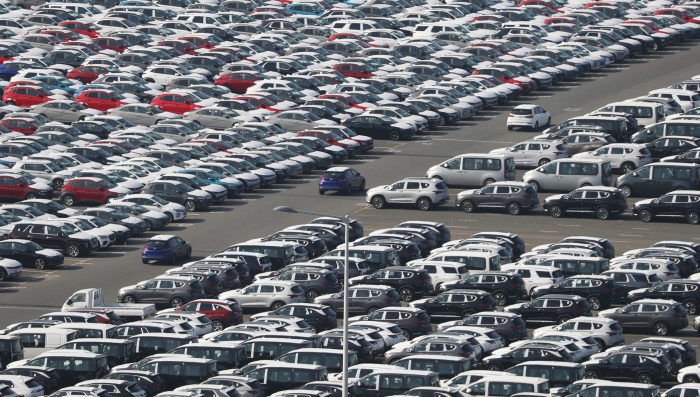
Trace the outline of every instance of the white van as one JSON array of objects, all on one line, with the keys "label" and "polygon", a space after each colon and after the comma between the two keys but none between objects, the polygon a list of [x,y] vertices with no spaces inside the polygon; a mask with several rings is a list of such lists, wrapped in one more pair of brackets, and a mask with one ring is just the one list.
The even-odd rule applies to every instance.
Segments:
[{"label": "white van", "polygon": [[443,180],[445,184],[455,186],[475,186],[479,187],[488,185],[494,182],[515,180],[515,164],[513,156],[504,154],[495,154],[471,153],[457,156],[442,163],[432,167],[427,171],[426,176],[430,178],[438,178]]},{"label": "white van", "polygon": [[573,158],[556,160],[530,171],[526,172],[523,176],[523,180],[535,188],[538,192],[543,190],[564,191],[569,192],[578,188],[586,186],[611,186],[612,182],[612,168],[609,161],[601,159],[590,159]]},{"label": "white van", "polygon": [[53,350],[62,345],[78,338],[78,332],[71,329],[63,329],[51,327],[52,328],[26,328],[11,332],[10,335],[20,336],[22,345],[24,349],[24,358],[29,359],[33,358],[45,352]]},{"label": "white van", "polygon": [[608,112],[627,113],[632,115],[637,121],[640,129],[648,125],[663,121],[665,120],[665,110],[663,105],[649,102],[625,101],[609,104],[591,113]]},{"label": "white van", "polygon": [[555,267],[547,266],[525,265],[510,264],[502,267],[502,270],[516,273],[520,275],[524,281],[526,290],[531,297],[535,288],[540,286],[551,285],[555,284],[564,280],[563,275],[559,269]]},{"label": "white van", "polygon": [[519,393],[542,393],[549,394],[549,380],[540,378],[515,376],[486,377],[459,390],[464,397],[509,397],[514,394]]},{"label": "white van", "polygon": [[500,258],[498,254],[493,254],[482,252],[476,252],[456,250],[450,250],[435,255],[428,258],[431,261],[456,262],[465,265],[468,272],[471,274],[479,273],[489,271],[500,271]]},{"label": "white van", "polygon": [[413,267],[426,270],[429,274],[434,291],[438,293],[444,292],[441,288],[442,284],[447,283],[453,283],[467,278],[470,274],[466,266],[460,263],[450,262],[443,262],[428,260],[424,261],[413,261],[408,264],[411,267]]},{"label": "white van", "polygon": [[114,338],[116,335],[116,326],[111,324],[97,323],[61,323],[53,326],[50,328],[57,329],[63,329],[74,330],[78,332],[77,338]]}]

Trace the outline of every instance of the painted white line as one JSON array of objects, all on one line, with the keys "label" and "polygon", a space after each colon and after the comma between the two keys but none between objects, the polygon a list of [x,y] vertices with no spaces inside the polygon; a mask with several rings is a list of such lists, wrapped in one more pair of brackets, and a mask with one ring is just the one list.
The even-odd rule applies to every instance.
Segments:
[{"label": "painted white line", "polygon": [[195,224],[190,223],[181,223],[177,225],[180,226],[191,226]]},{"label": "painted white line", "polygon": [[547,233],[560,233],[557,231],[541,230],[540,230],[540,232]]},{"label": "painted white line", "polygon": [[566,111],[575,112],[582,110],[582,108],[566,108],[562,110]]},{"label": "painted white line", "polygon": [[500,141],[492,141],[474,140],[470,140],[450,139],[438,138],[434,138],[434,140],[447,141],[467,142],[486,143],[516,143],[518,142]]},{"label": "painted white line", "polygon": [[460,228],[467,229],[470,227],[460,226],[447,226],[449,227],[456,228]]},{"label": "painted white line", "polygon": [[213,212],[209,212],[209,214],[215,214],[226,213],[223,211],[211,211]]},{"label": "painted white line", "polygon": [[619,236],[634,237],[644,237],[641,235],[636,235],[622,234],[618,234]]},{"label": "painted white line", "polygon": [[582,225],[572,225],[562,224],[558,224],[558,226],[573,227],[579,227]]},{"label": "painted white line", "polygon": [[188,214],[187,215],[199,216],[201,214],[197,213],[190,213]]},{"label": "painted white line", "polygon": [[648,228],[630,228],[633,230],[640,230],[649,231],[653,229]]},{"label": "painted white line", "polygon": [[30,273],[41,273],[45,274],[50,272],[49,271],[31,270],[23,269],[22,272],[25,273],[29,272]]},{"label": "painted white line", "polygon": [[[0,309],[18,309],[39,310],[45,310],[43,311],[54,309],[60,309],[60,307],[35,307],[15,306],[0,306]],[[25,287],[7,287],[10,288],[27,288]]]}]

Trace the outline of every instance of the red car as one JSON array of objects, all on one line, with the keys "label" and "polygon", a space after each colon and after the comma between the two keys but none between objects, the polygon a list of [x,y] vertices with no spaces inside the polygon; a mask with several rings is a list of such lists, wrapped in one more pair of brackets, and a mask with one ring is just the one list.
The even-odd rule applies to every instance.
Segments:
[{"label": "red car", "polygon": [[16,105],[22,107],[28,107],[54,100],[49,96],[53,95],[49,91],[41,87],[21,86],[15,86],[6,89],[2,97],[2,100],[9,105]]},{"label": "red car", "polygon": [[0,64],[5,63],[3,62],[14,60],[14,56],[19,56],[19,54],[10,49],[4,48],[6,49],[0,49]]},{"label": "red car", "polygon": [[83,309],[79,310],[70,310],[70,312],[88,313],[95,314],[98,322],[102,324],[121,325],[123,322],[119,316],[111,310],[103,309],[96,309],[92,310]]},{"label": "red car", "polygon": [[48,34],[53,36],[64,42],[75,40],[79,40],[81,39],[80,35],[76,33],[71,30],[60,30],[47,29],[39,32],[43,34]]},{"label": "red car", "polygon": [[115,37],[98,37],[93,39],[94,43],[105,49],[113,50],[117,52],[122,53],[129,47],[131,46],[129,42],[121,38]]},{"label": "red car", "polygon": [[200,100],[192,95],[173,94],[171,93],[165,93],[159,95],[152,100],[150,104],[157,106],[163,110],[166,111],[178,114],[182,114],[204,107],[195,103]]},{"label": "red car", "polygon": [[381,43],[377,44],[377,42],[374,38],[364,35],[360,35],[349,33],[338,33],[331,36],[328,40],[329,41],[339,40],[346,39],[358,40],[363,42],[368,45],[374,47],[378,47],[387,48],[389,47],[387,43]]},{"label": "red car", "polygon": [[159,43],[158,42],[158,46],[165,46],[173,48],[183,53],[183,54],[196,55],[197,47],[187,41],[183,40],[166,40]]},{"label": "red car", "polygon": [[195,46],[199,48],[203,48],[210,49],[214,48],[215,45],[212,44],[208,41],[202,38],[198,37],[183,36],[177,39],[186,41]]},{"label": "red car", "polygon": [[0,126],[1,125],[15,132],[21,133],[25,135],[33,135],[36,131],[42,124],[32,119],[22,118],[9,118],[7,117],[0,122]]},{"label": "red car", "polygon": [[61,190],[60,200],[67,206],[73,206],[80,201],[88,201],[102,203],[106,203],[111,199],[126,195],[125,194],[109,190],[117,186],[99,178],[86,177],[82,178],[78,178],[66,181]]},{"label": "red car", "polygon": [[5,198],[25,199],[46,198],[51,198],[53,194],[48,185],[36,183],[28,185],[28,179],[22,176],[4,175],[0,180],[0,197]]},{"label": "red car", "polygon": [[367,64],[359,63],[351,62],[353,63],[339,63],[334,66],[333,65],[333,69],[338,71],[347,77],[351,77],[359,79],[374,77],[374,75]]},{"label": "red car", "polygon": [[84,84],[88,84],[97,79],[100,75],[108,73],[114,71],[107,67],[103,66],[82,66],[74,69],[65,76],[69,79],[76,79]]},{"label": "red car", "polygon": [[222,331],[226,326],[241,324],[243,321],[243,316],[242,309],[235,303],[223,300],[213,299],[199,299],[188,303],[175,309],[175,311],[204,314],[212,323],[213,331]]},{"label": "red car", "polygon": [[516,79],[517,75],[505,69],[495,68],[486,68],[482,69],[478,69],[474,71],[473,75],[488,74],[492,76],[505,83],[516,84],[522,89],[524,93],[528,93],[534,89],[534,84],[529,84]]},{"label": "red car", "polygon": [[114,92],[95,90],[91,90],[89,91],[83,91],[80,95],[75,98],[75,101],[81,103],[89,108],[104,111],[124,105],[129,103],[121,100],[126,98],[120,96],[116,97]]},{"label": "red car", "polygon": [[314,137],[333,145],[342,147],[348,150],[348,145],[340,142],[332,135],[325,131],[317,131],[305,131],[299,132],[297,136],[305,136]]},{"label": "red car", "polygon": [[319,98],[325,98],[337,100],[346,104],[346,105],[360,109],[364,111],[366,108],[359,105],[363,102],[352,95],[346,94],[327,94],[319,96]]},{"label": "red car", "polygon": [[522,7],[527,5],[544,6],[550,9],[559,13],[564,13],[553,5],[546,1],[540,0],[523,0],[518,6],[518,7]]},{"label": "red car", "polygon": [[65,21],[58,24],[61,26],[71,30],[76,33],[93,38],[97,37],[99,34],[99,32],[93,29],[88,25],[82,22],[72,21]]},{"label": "red car", "polygon": [[104,53],[105,49],[97,44],[93,42],[74,41],[70,41],[63,44],[65,45],[78,46],[82,46],[87,47],[98,53]]},{"label": "red car", "polygon": [[653,15],[670,15],[678,17],[682,19],[686,22],[693,23],[700,23],[700,18],[693,16],[689,15],[685,9],[680,9],[668,8],[666,9],[661,9],[656,11]]},{"label": "red car", "polygon": [[221,85],[226,87],[233,92],[238,93],[245,93],[248,88],[255,84],[256,81],[268,78],[267,76],[257,72],[246,72],[240,71],[223,75],[213,82],[216,85]]},{"label": "red car", "polygon": [[280,112],[280,110],[273,107],[275,104],[274,102],[266,98],[255,97],[251,96],[240,96],[232,99],[242,100],[257,108],[269,110],[275,113],[275,114]]}]

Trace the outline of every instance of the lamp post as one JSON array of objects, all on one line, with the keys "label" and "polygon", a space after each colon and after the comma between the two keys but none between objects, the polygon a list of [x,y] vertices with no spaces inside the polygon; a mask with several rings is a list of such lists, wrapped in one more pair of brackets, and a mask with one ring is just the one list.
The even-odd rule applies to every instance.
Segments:
[{"label": "lamp post", "polygon": [[349,266],[349,227],[350,219],[347,215],[343,217],[336,216],[319,213],[295,210],[286,206],[280,206],[273,209],[277,211],[295,214],[301,214],[328,217],[336,219],[343,222],[345,226],[345,247],[344,260],[345,266],[343,278],[343,360],[342,397],[348,396],[348,345],[348,320],[349,316],[348,305]]}]

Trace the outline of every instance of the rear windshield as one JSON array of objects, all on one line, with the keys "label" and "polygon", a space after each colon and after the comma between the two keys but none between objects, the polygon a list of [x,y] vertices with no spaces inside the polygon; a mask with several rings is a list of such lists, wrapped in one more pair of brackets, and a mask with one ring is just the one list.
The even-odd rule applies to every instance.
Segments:
[{"label": "rear windshield", "polygon": [[169,245],[167,241],[163,241],[159,240],[157,241],[149,241],[147,244],[148,247],[154,247],[159,248],[164,247],[168,247]]},{"label": "rear windshield", "polygon": [[437,184],[435,185],[437,189],[444,190],[442,189],[447,189],[447,186],[442,182],[437,182],[439,183],[435,183]]},{"label": "rear windshield", "polygon": [[302,293],[304,292],[302,288],[298,285],[296,285],[291,288],[292,293],[293,292],[298,293]]},{"label": "rear windshield", "polygon": [[532,115],[532,110],[530,109],[513,109],[511,112],[511,114],[516,115]]},{"label": "rear windshield", "polygon": [[417,319],[423,321],[429,321],[429,316],[425,313],[420,313],[417,315]]},{"label": "rear windshield", "polygon": [[396,299],[400,297],[396,291],[397,290],[392,289],[387,292],[387,296],[392,299]]},{"label": "rear windshield", "polygon": [[322,176],[322,178],[340,178],[344,177],[343,173],[341,172],[324,172]]},{"label": "rear windshield", "polygon": [[615,331],[619,331],[623,329],[621,327],[617,322],[610,324],[610,329]]}]

